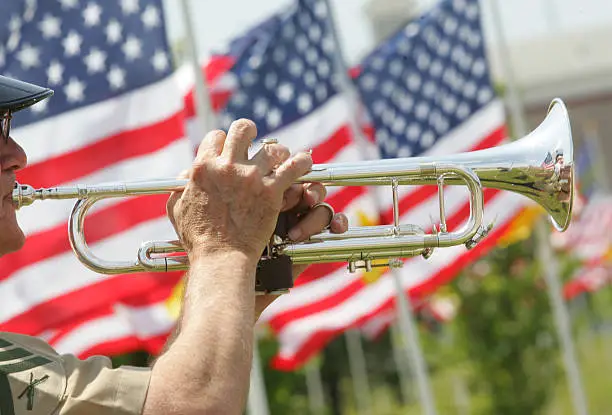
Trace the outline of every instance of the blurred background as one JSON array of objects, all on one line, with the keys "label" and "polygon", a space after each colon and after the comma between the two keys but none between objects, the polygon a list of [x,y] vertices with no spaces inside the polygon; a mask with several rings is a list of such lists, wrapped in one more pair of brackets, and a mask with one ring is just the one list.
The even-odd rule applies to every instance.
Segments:
[{"label": "blurred background", "polygon": [[[54,98],[15,116],[13,135],[27,151],[30,165],[18,174],[18,181],[39,187],[175,176],[187,166],[205,130],[228,127],[231,120],[245,116],[256,121],[260,137],[273,136],[293,150],[312,150],[316,164],[426,155],[438,156],[499,146],[526,135],[543,121],[552,98],[562,97],[569,111],[574,142],[575,196],[572,225],[563,234],[552,229],[542,208],[513,192],[485,191],[485,219],[496,224],[488,236],[471,250],[461,247],[437,249],[429,259],[409,257],[398,271],[384,267],[349,274],[345,263],[313,265],[297,279],[291,294],[280,297],[259,319],[248,414],[606,414],[612,412],[612,293],[610,286],[612,204],[609,167],[612,98],[611,3],[598,0],[401,0],[227,0],[220,2],[153,0],[115,0],[108,2],[12,0],[4,6],[9,23],[0,31],[0,73],[55,88]],[[65,229],[72,202],[60,201],[21,209],[18,217],[28,237],[23,251],[0,258],[0,330],[41,336],[59,351],[80,356],[107,355],[117,364],[148,365],[162,349],[181,310],[182,272],[103,276],[84,268],[71,253]],[[176,237],[164,216],[165,195],[104,202],[94,208],[86,230],[93,250],[103,258],[132,259],[141,241]],[[328,201],[357,225],[390,224],[393,218],[391,194],[387,189],[330,187]],[[428,230],[440,222],[436,187],[414,186],[400,189],[400,220]],[[448,228],[456,229],[469,217],[467,190],[453,186],[446,191]]]}]

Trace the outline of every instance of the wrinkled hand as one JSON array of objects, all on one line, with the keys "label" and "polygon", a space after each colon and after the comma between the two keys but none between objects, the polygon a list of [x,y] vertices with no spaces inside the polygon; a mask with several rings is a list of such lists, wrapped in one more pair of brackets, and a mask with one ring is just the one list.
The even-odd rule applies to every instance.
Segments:
[{"label": "wrinkled hand", "polygon": [[265,145],[252,159],[248,160],[248,147],[257,134],[254,122],[247,120],[238,120],[231,125],[227,135],[221,131],[211,131],[202,141],[191,169],[188,173],[189,181],[183,191],[172,194],[167,205],[169,216],[191,260],[193,255],[206,255],[217,252],[238,251],[257,262],[274,230],[278,216],[284,204],[289,206],[292,201],[284,197],[285,192],[290,189],[295,181],[310,170],[313,161],[308,153],[299,153],[292,157],[286,147],[276,144]]},{"label": "wrinkled hand", "polygon": [[[290,231],[289,236],[294,242],[298,242],[306,240],[310,237],[323,231],[329,225],[330,232],[337,233],[343,233],[347,231],[348,227],[348,218],[342,213],[336,213],[330,221],[330,213],[327,208],[321,207],[313,208],[314,205],[323,201],[326,196],[326,188],[319,183],[308,183],[304,184],[295,184],[285,192],[283,202],[283,211],[302,214],[299,223]],[[255,320],[257,320],[261,314],[279,295],[265,294],[256,297],[255,314]],[[303,272],[309,265],[294,265],[292,269],[294,278]]]},{"label": "wrinkled hand", "polygon": [[[240,120],[232,124],[227,135],[221,131],[211,131],[200,144],[192,169],[181,174],[181,178],[189,178],[189,182],[184,191],[172,193],[167,203],[168,216],[189,254],[195,248],[210,252],[229,249],[238,249],[259,258],[273,232],[279,212],[284,211],[300,215],[300,222],[290,230],[289,237],[295,242],[301,242],[329,227],[331,232],[342,233],[348,229],[348,219],[343,213],[336,213],[332,219],[326,207],[312,207],[326,198],[326,188],[318,183],[292,184],[310,169],[312,162],[308,154],[299,154],[290,160],[288,148],[277,144],[266,144],[251,160],[247,160],[249,143],[256,137],[256,129],[253,123],[247,120]],[[273,294],[256,297],[256,318],[278,296]],[[303,272],[307,265],[293,265],[294,278]]]}]

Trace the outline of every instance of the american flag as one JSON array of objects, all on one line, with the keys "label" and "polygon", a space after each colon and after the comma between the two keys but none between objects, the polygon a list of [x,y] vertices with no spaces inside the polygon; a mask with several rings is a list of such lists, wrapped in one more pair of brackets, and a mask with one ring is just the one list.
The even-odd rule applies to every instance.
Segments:
[{"label": "american flag", "polygon": [[571,223],[567,230],[563,233],[553,233],[552,238],[553,246],[567,251],[585,263],[599,263],[605,260],[612,247],[612,237],[609,231],[612,225],[612,196],[604,193],[595,193],[590,198],[582,209],[578,218]]},{"label": "american flag", "polygon": [[595,262],[597,263],[586,264],[578,269],[574,274],[571,280],[566,283],[564,287],[564,296],[567,301],[571,300],[583,293],[588,292],[594,292],[610,285],[612,281],[612,271],[609,263]]},{"label": "american flag", "polygon": [[[481,149],[501,144],[506,137],[505,120],[502,102],[495,96],[490,80],[477,0],[444,0],[379,46],[363,61],[356,81],[374,126],[380,150],[384,157],[434,156]],[[263,316],[280,338],[280,350],[274,361],[275,367],[288,370],[297,368],[335,336],[348,328],[360,326],[394,307],[394,285],[387,274],[369,283],[360,275],[347,275],[343,269],[299,286],[273,304]],[[414,258],[407,261],[401,273],[403,287],[412,297],[423,297],[454,277],[465,265],[487,252],[508,229],[512,220],[523,208],[526,199],[518,195],[487,189],[485,193],[485,218],[490,221],[497,216],[496,227],[486,239],[469,252],[462,246],[437,250],[429,260]],[[438,211],[437,190],[434,186],[402,188],[400,206],[402,223],[414,223],[430,230],[432,223],[427,221],[431,214]],[[467,219],[469,205],[465,188],[453,187],[446,192],[447,223],[453,229]],[[382,218],[389,223],[392,216],[390,194],[379,198],[382,209]]]},{"label": "american flag", "polygon": [[[313,149],[313,157],[318,163],[360,159],[360,153],[353,144],[349,123],[351,115],[346,100],[332,84],[333,71],[331,57],[335,51],[329,27],[325,23],[328,12],[324,1],[307,0],[298,2],[237,39],[225,52],[215,54],[203,69],[210,84],[213,107],[231,117],[244,116],[257,120],[260,136],[271,134],[294,149]],[[160,275],[162,283],[153,284],[155,276],[131,276],[126,279],[118,277],[128,292],[109,298],[104,288],[107,281],[98,277],[87,279],[87,273],[72,260],[66,243],[58,269],[65,269],[68,260],[76,277],[70,278],[71,284],[80,284],[74,296],[51,298],[50,302],[58,305],[59,316],[51,317],[48,323],[19,319],[5,327],[18,331],[44,335],[59,351],[75,353],[82,357],[97,353],[119,353],[142,346],[156,353],[171,327],[175,316],[169,313],[168,296],[180,278],[180,274]],[[176,88],[168,94],[182,98],[182,108],[174,107],[178,112],[169,112],[168,116],[185,117],[186,128],[195,143],[201,135],[195,126],[195,113],[193,101],[193,75],[186,65],[175,72],[173,81]],[[330,189],[328,199],[338,209],[370,213],[364,188],[348,188]],[[252,109],[241,108],[240,91],[251,86],[249,79],[265,72],[267,67],[254,65],[257,56],[277,69],[283,48],[287,55],[288,69],[276,79],[260,77],[259,87],[248,91]],[[316,279],[341,267],[342,263],[311,267],[301,280]],[[49,308],[42,307],[39,313],[34,302],[23,303],[22,298],[17,298],[28,315],[36,317]],[[141,223],[140,212],[130,210],[128,205],[121,211],[129,218],[121,220]],[[259,116],[264,98],[271,105],[278,105],[265,120]],[[86,314],[71,301],[89,298],[93,304]],[[163,232],[151,235],[137,228],[139,238],[160,238]],[[286,83],[302,79],[293,94],[287,90]],[[128,245],[126,241],[109,254],[125,254]],[[187,165],[175,162],[162,164],[160,158],[159,169]],[[60,217],[64,220],[70,206],[63,204]],[[104,246],[94,246],[101,255],[109,255]],[[38,258],[45,259],[54,253],[41,253]],[[273,62],[264,60],[272,49]],[[90,221],[89,231],[95,226],[95,214]],[[97,302],[97,289],[102,289],[102,298]],[[124,178],[120,173],[105,180]],[[27,251],[22,262],[33,255],[31,251]],[[279,40],[284,48],[274,46]],[[60,238],[60,225],[55,232]],[[139,102],[145,109],[151,106]],[[183,151],[186,142],[181,140]],[[119,288],[118,284],[109,287]]]},{"label": "american flag", "polygon": [[[313,157],[317,163],[361,160],[378,154],[377,148],[356,146],[349,126],[352,114],[345,95],[339,91],[333,75],[339,73],[330,57],[335,51],[326,3],[319,0],[300,0],[265,23],[265,30],[252,30],[248,42],[237,42],[241,47],[213,57],[206,67],[214,107],[231,117],[244,116],[257,120],[260,136],[271,135],[295,150],[313,149]],[[279,336],[282,348],[275,361],[276,368],[291,369],[298,367],[344,329],[367,322],[369,318],[392,309],[394,292],[389,278],[383,277],[372,283],[365,274],[349,274],[343,264],[312,265],[298,280],[291,294],[281,297],[261,317]],[[168,284],[142,297],[135,296],[122,298],[119,305],[109,304],[95,315],[53,333],[56,347],[85,356],[95,352],[120,352],[144,343],[154,352],[171,325],[166,298],[170,290]],[[487,192],[487,217],[498,216],[497,228],[487,239],[470,252],[460,248],[437,252],[429,261],[419,259],[409,260],[403,272],[405,288],[413,295],[424,295],[450,279],[467,263],[486,252],[507,229],[511,218],[519,211],[523,200],[516,196],[494,192]],[[483,148],[499,144],[505,138],[504,115],[501,102],[491,96],[489,101],[466,115],[461,122],[420,150],[422,155],[439,155]],[[372,219],[379,216],[371,194],[361,187],[330,188],[328,200],[339,210],[348,211],[352,223],[357,224],[364,217]],[[437,210],[436,189],[420,187],[402,190],[402,218],[404,223],[420,223]],[[447,195],[450,226],[456,226],[467,217],[467,198],[463,189],[450,189]],[[177,73],[179,91],[184,92],[188,131],[193,131],[192,75],[180,68]],[[389,197],[382,196],[383,218],[390,219]],[[367,59],[361,69],[362,77],[368,73],[369,67]],[[367,103],[375,124],[376,117],[371,101]],[[411,66],[412,55],[402,59],[406,66]],[[457,8],[474,3],[457,1]],[[393,50],[386,42],[380,49]],[[419,36],[422,27],[415,33],[410,36]],[[449,1],[438,7],[447,8]],[[399,89],[406,89],[397,81]]]},{"label": "american flag", "polygon": [[[7,0],[2,3],[3,16],[10,22],[0,33],[0,73],[53,88],[56,93],[51,99],[15,115],[12,135],[25,147],[30,165],[18,174],[18,181],[38,187],[142,179],[157,177],[174,177],[192,161],[192,148],[184,133],[184,102],[176,81],[167,41],[161,0],[80,1],[70,0],[36,1]],[[156,297],[152,292],[165,291],[167,296],[180,278],[180,273],[144,273],[132,275],[101,276],[83,267],[71,252],[67,237],[67,220],[73,201],[42,202],[21,210],[17,216],[27,235],[27,241],[23,251],[0,258],[0,329],[34,335],[56,334],[68,325],[99,315],[119,302]],[[88,239],[94,251],[103,258],[132,259],[142,240],[176,238],[165,216],[165,196],[161,196],[114,200],[94,208],[86,223]]]}]

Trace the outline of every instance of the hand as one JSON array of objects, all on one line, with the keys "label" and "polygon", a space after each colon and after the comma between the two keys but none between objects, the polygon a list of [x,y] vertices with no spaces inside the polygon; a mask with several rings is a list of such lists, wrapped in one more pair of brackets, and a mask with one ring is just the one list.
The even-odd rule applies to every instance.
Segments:
[{"label": "hand", "polygon": [[266,144],[252,159],[248,160],[248,148],[257,133],[254,123],[248,120],[238,120],[231,125],[227,135],[221,131],[211,131],[200,144],[193,166],[188,173],[189,181],[183,191],[172,194],[167,205],[168,213],[180,239],[190,257],[220,252],[238,251],[257,263],[274,230],[278,215],[283,207],[285,193],[297,179],[307,173],[312,165],[312,159],[308,153],[299,153],[290,158],[289,149],[279,144]]},{"label": "hand", "polygon": [[[348,227],[348,218],[342,213],[336,213],[330,222],[330,211],[324,207],[319,207],[312,209],[313,206],[323,201],[326,195],[326,190],[324,186],[318,183],[307,183],[305,184],[295,184],[286,191],[283,198],[283,211],[288,211],[302,214],[300,222],[290,230],[290,237],[293,241],[298,242],[303,241],[325,229],[329,225],[330,232],[337,233],[343,233],[347,231]],[[261,314],[279,295],[266,294],[257,296],[255,306],[255,322]],[[309,265],[293,265],[293,275],[294,279],[306,269]]]}]

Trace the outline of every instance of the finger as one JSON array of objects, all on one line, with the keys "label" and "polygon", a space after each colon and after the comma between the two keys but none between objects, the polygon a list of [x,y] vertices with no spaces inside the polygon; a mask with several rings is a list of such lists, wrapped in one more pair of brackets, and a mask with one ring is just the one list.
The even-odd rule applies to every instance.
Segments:
[{"label": "finger", "polygon": [[325,198],[327,194],[327,190],[322,184],[318,183],[306,183],[302,185],[303,190],[302,193],[302,197],[298,201],[292,208],[294,212],[300,213],[305,211],[309,209],[316,204],[322,202]]},{"label": "finger", "polygon": [[[176,191],[171,193],[166,203],[166,212],[169,219],[176,231],[176,224],[173,212],[174,212],[174,207],[179,199],[183,191]],[[184,179],[189,177],[189,170],[184,170],[178,175],[178,179]]]},{"label": "finger", "polygon": [[319,233],[325,229],[333,218],[329,209],[323,206],[320,206],[310,211],[301,218],[300,222],[291,229],[288,234],[289,237],[292,241],[297,242],[303,241],[314,235]]},{"label": "finger", "polygon": [[276,169],[274,173],[274,180],[276,184],[286,190],[299,178],[309,172],[313,164],[311,155],[309,153],[301,152],[287,160]]},{"label": "finger", "polygon": [[341,213],[336,213],[333,218],[331,222],[329,227],[331,232],[339,234],[344,233],[348,230],[348,219],[345,214]]},{"label": "finger", "polygon": [[252,141],[257,137],[257,129],[255,124],[253,121],[246,119],[240,119],[233,122],[230,126],[224,146],[221,154],[231,162],[242,161],[246,161],[248,158],[248,149]]},{"label": "finger", "polygon": [[266,144],[254,155],[250,162],[258,167],[262,175],[266,176],[275,168],[287,160],[290,156],[290,152],[288,148],[279,144]]},{"label": "finger", "polygon": [[284,192],[283,197],[283,201],[281,207],[281,211],[287,211],[292,209],[297,206],[300,202],[303,196],[304,190],[304,185],[297,183],[292,185]]},{"label": "finger", "polygon": [[212,158],[217,157],[221,154],[226,138],[226,133],[220,130],[214,130],[209,132],[201,142],[199,146],[197,151],[196,160],[202,161],[205,158]]}]

